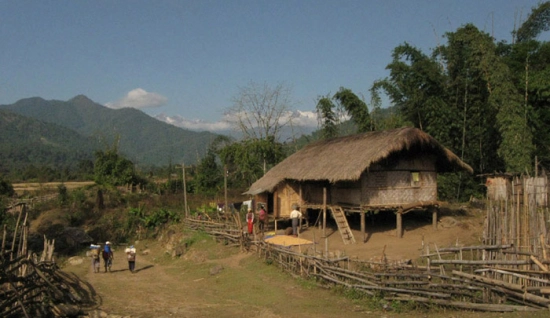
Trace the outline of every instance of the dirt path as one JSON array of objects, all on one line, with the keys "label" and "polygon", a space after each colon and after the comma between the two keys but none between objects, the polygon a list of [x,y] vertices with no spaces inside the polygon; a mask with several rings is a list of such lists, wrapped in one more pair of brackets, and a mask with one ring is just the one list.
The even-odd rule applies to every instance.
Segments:
[{"label": "dirt path", "polygon": [[297,280],[282,272],[274,266],[269,266],[257,258],[254,253],[242,253],[237,249],[210,242],[203,242],[180,259],[173,259],[164,253],[157,242],[149,242],[148,253],[144,255],[139,253],[145,249],[143,242],[139,247],[135,273],[130,272],[121,252],[116,250],[114,264],[110,273],[93,273],[89,259],[85,259],[81,264],[68,266],[65,269],[76,273],[91,284],[98,296],[98,309],[112,315],[138,317],[261,317],[269,318],[282,317],[304,317],[304,313],[318,317],[337,317],[341,315],[348,317],[363,317],[369,310],[363,306],[355,305],[352,301],[330,291],[318,288],[311,282]]}]

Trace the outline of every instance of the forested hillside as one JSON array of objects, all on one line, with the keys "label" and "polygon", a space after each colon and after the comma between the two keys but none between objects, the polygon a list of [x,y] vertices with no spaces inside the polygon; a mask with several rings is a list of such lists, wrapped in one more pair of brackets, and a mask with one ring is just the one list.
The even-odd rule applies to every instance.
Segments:
[{"label": "forested hillside", "polygon": [[19,115],[10,111],[0,110],[0,172],[4,175],[18,175],[24,178],[26,173],[32,173],[32,170],[41,169],[56,170],[55,174],[61,177],[63,173],[68,174],[68,170],[91,170],[94,150],[100,146],[94,139],[82,136],[74,131],[54,124],[47,123]]},{"label": "forested hillside", "polygon": [[[82,94],[68,101],[46,100],[37,97],[24,99],[10,105],[0,105],[0,110],[9,110],[27,118],[24,125],[38,125],[37,121],[41,121],[42,129],[41,133],[45,138],[51,134],[67,136],[64,143],[59,140],[60,147],[79,151],[84,146],[84,158],[92,158],[94,150],[110,148],[116,143],[121,154],[125,156],[139,166],[159,166],[184,162],[190,164],[194,163],[204,155],[209,144],[217,135],[207,132],[195,132],[176,127],[157,120],[138,110],[129,108],[116,110],[108,108],[94,102]],[[4,135],[11,134],[10,142],[3,148],[9,151],[2,156],[14,157],[13,150],[17,145],[27,145],[30,141],[24,130],[20,134],[4,132],[9,126],[3,125],[0,129],[0,134]],[[38,157],[28,155],[26,161],[18,161],[22,164],[31,163],[37,165],[49,163],[57,157],[57,148],[51,148],[49,154],[44,153]],[[63,132],[52,132],[49,127],[64,128]],[[65,164],[75,164],[71,157],[66,160]],[[18,152],[28,153],[19,147]],[[24,120],[18,116],[18,121]],[[83,136],[77,140],[76,136]],[[44,125],[48,123],[56,125]]]}]

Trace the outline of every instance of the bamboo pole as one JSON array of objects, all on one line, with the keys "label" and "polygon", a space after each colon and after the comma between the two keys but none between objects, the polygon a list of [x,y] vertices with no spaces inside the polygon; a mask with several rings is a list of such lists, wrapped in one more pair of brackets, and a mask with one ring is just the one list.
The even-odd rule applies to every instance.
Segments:
[{"label": "bamboo pole", "polygon": [[539,268],[545,272],[549,272],[548,267],[547,267],[538,260],[535,256],[531,255],[530,258]]},{"label": "bamboo pole", "polygon": [[328,259],[328,238],[326,234],[326,226],[327,206],[327,191],[326,187],[323,187],[323,236],[325,240],[325,254]]},{"label": "bamboo pole", "polygon": [[10,260],[13,259],[13,254],[15,246],[15,242],[17,237],[17,234],[22,213],[22,210],[20,210],[17,221],[16,222],[13,239],[12,242],[11,250],[10,255]]}]

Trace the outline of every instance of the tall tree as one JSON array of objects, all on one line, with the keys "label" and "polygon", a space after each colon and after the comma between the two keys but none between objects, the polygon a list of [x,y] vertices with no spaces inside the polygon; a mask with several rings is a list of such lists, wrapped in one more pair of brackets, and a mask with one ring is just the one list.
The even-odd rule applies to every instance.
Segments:
[{"label": "tall tree", "polygon": [[279,142],[281,131],[284,127],[290,125],[292,118],[291,114],[292,104],[291,95],[292,89],[282,83],[272,87],[265,83],[261,85],[251,81],[247,86],[239,88],[239,92],[233,99],[233,105],[226,110],[226,114],[234,124],[237,130],[241,132],[244,139],[255,139],[259,140],[271,138]]},{"label": "tall tree", "polygon": [[316,106],[317,114],[318,118],[320,122],[321,138],[323,139],[327,139],[335,137],[338,135],[338,130],[337,126],[339,121],[338,116],[335,111],[335,107],[332,101],[329,97],[320,97]]},{"label": "tall tree", "polygon": [[134,172],[134,164],[129,160],[121,156],[115,151],[111,150],[103,151],[100,150],[95,152],[94,175],[94,181],[98,184],[116,186],[130,184],[135,184],[137,179]]},{"label": "tall tree", "polygon": [[358,132],[367,132],[372,130],[372,124],[370,119],[369,112],[367,104],[349,89],[341,87],[338,92],[334,94],[333,99],[339,102],[342,108],[346,110],[350,116],[357,126]]},{"label": "tall tree", "polygon": [[234,186],[244,188],[248,187],[256,180],[265,174],[265,172],[283,159],[285,155],[282,144],[274,141],[272,137],[260,140],[256,139],[248,139],[233,143],[222,148],[218,152],[222,162],[226,165],[231,172],[231,180]]},{"label": "tall tree", "polygon": [[239,89],[239,93],[233,99],[233,105],[225,111],[227,116],[233,120],[235,126],[242,134],[242,140],[226,146],[218,152],[223,163],[232,166],[239,176],[239,180],[249,185],[264,174],[271,167],[284,158],[280,141],[283,128],[290,125],[292,121],[292,108],[291,89],[282,83],[272,87],[266,84],[260,85],[253,82]]},{"label": "tall tree", "polygon": [[222,189],[223,185],[223,178],[222,167],[218,163],[214,147],[210,146],[207,151],[206,155],[200,160],[196,168],[195,175],[193,179],[193,188],[197,193],[210,194],[216,194]]},{"label": "tall tree", "polygon": [[[371,88],[371,92],[384,91],[406,121],[410,122],[416,127],[429,133],[434,137],[451,148],[453,134],[460,127],[457,121],[458,116],[448,104],[448,97],[446,88],[448,83],[448,79],[440,63],[435,59],[424,54],[418,49],[405,42],[393,50],[392,61],[387,67],[390,71],[390,77],[375,82]],[[378,92],[372,96],[377,96]]]},{"label": "tall tree", "polygon": [[499,170],[503,169],[502,162],[497,155],[498,144],[500,140],[500,135],[496,127],[497,105],[488,102],[492,85],[498,85],[494,77],[496,64],[502,63],[495,54],[496,47],[491,36],[479,30],[472,24],[468,24],[452,32],[446,33],[447,45],[440,47],[437,53],[445,64],[448,81],[446,89],[448,96],[447,102],[455,115],[456,128],[451,131],[453,149],[458,152],[460,156],[480,172]]},{"label": "tall tree", "polygon": [[[523,151],[532,150],[532,156],[537,156],[537,162],[548,169],[550,165],[550,149],[547,145],[547,141],[550,137],[550,43],[537,41],[538,35],[544,31],[548,31],[550,26],[550,1],[546,1],[533,8],[531,13],[515,33],[517,42],[511,44],[499,43],[499,53],[503,58],[509,68],[508,75],[514,83],[516,89],[521,95],[521,102],[516,97],[516,104],[521,104],[522,114],[516,109],[516,117],[521,119],[531,130],[527,132],[532,134],[532,147],[522,147]],[[531,162],[535,161],[531,157]],[[521,165],[516,168],[521,169]]]},{"label": "tall tree", "polygon": [[516,34],[517,43],[535,39],[541,32],[550,30],[550,1],[546,1],[533,8],[528,18],[520,27],[515,34]]}]

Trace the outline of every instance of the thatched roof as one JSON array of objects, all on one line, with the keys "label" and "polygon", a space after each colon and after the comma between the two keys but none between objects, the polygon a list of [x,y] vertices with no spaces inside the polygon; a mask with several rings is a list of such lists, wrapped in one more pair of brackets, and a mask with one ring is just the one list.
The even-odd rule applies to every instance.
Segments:
[{"label": "thatched roof", "polygon": [[473,169],[467,164],[460,160],[457,156],[426,133],[416,128],[400,128],[395,130],[378,131],[330,139],[313,143],[305,147],[287,158],[267,172],[264,176],[255,182],[245,194],[256,194],[264,192],[272,192],[277,185],[284,180],[309,181],[327,181],[333,183],[339,181],[354,181],[360,179],[362,173],[374,164],[393,155],[404,154],[414,152],[430,153],[436,155],[436,168],[438,172],[450,172],[458,169],[473,173]]}]

